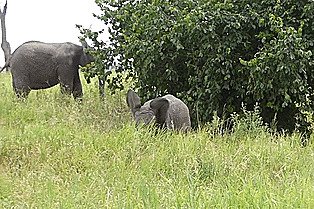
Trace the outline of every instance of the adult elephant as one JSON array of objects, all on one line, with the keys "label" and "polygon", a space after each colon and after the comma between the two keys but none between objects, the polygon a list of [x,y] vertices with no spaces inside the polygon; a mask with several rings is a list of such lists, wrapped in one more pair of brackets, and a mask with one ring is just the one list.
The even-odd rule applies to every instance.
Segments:
[{"label": "adult elephant", "polygon": [[18,97],[27,97],[31,90],[43,89],[48,88],[60,83],[61,88],[61,92],[71,95],[72,94],[74,98],[81,98],[83,94],[81,81],[79,75],[79,66],[84,66],[94,60],[91,56],[85,53],[83,47],[69,42],[63,43],[46,43],[35,41],[30,41],[19,46],[14,52],[5,67],[10,67],[12,76],[13,89]]}]

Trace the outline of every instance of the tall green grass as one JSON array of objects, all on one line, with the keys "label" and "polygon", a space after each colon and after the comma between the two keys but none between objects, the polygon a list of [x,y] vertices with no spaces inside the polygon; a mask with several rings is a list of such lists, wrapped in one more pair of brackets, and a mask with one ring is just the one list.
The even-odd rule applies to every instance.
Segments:
[{"label": "tall green grass", "polygon": [[260,123],[260,119],[255,113],[247,112],[244,118],[235,117],[234,133],[221,134],[221,122],[219,118],[197,131],[187,134],[167,132],[157,132],[148,128],[135,129],[125,102],[125,91],[112,96],[107,95],[103,102],[98,98],[96,85],[84,85],[84,99],[82,104],[60,95],[58,87],[40,91],[32,91],[27,101],[17,101],[11,87],[11,77],[7,74],[0,74],[0,207],[5,208],[314,208],[314,151],[312,143],[306,147],[300,147],[300,137],[297,133],[290,136],[275,135]]}]

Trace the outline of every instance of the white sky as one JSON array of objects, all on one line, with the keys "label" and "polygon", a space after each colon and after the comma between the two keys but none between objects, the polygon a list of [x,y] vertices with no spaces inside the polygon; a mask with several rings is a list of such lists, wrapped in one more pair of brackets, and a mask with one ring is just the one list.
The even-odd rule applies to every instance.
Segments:
[{"label": "white sky", "polygon": [[[104,24],[92,15],[93,13],[100,14],[100,10],[93,0],[8,0],[8,5],[6,18],[7,40],[10,43],[12,52],[20,45],[25,42],[33,40],[47,42],[71,42],[79,44],[78,37],[80,35],[79,31],[75,26],[75,24],[83,25],[86,28],[90,28],[98,30],[104,28]],[[0,66],[3,66],[4,62],[4,55],[1,47],[0,49]],[[5,3],[5,0],[0,0],[1,11],[3,11],[3,7]],[[1,30],[0,32],[0,38],[1,36]]]}]

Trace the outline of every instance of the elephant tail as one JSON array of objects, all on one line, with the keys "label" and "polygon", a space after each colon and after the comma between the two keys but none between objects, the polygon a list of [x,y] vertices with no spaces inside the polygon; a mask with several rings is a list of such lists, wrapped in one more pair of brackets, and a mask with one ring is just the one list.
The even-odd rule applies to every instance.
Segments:
[{"label": "elephant tail", "polygon": [[5,63],[5,64],[0,70],[0,74],[3,70],[7,69],[7,71],[10,66],[11,57],[13,56],[10,56]]}]

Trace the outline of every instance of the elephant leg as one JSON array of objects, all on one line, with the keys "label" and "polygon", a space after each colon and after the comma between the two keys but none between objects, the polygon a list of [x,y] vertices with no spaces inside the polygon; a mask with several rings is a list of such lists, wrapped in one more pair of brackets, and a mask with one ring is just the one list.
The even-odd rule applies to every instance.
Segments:
[{"label": "elephant leg", "polygon": [[23,89],[18,88],[14,88],[15,93],[18,98],[21,99],[26,99],[28,96],[30,92],[30,89],[23,88]]},{"label": "elephant leg", "polygon": [[73,88],[73,84],[70,84],[64,83],[60,81],[60,85],[61,91],[62,94],[71,95],[72,90]]},{"label": "elephant leg", "polygon": [[19,99],[24,99],[25,97],[25,100],[28,96],[30,92],[30,90],[29,86],[25,84],[26,83],[21,80],[22,79],[16,80],[13,77],[13,88],[16,95]]},{"label": "elephant leg", "polygon": [[78,71],[74,78],[73,87],[73,93],[72,91],[74,99],[79,99],[80,101],[83,95],[82,85],[80,79]]},{"label": "elephant leg", "polygon": [[71,94],[73,90],[73,84],[74,76],[71,72],[65,71],[67,72],[63,72],[59,73],[59,77],[61,92],[63,94],[71,95]]}]

